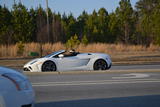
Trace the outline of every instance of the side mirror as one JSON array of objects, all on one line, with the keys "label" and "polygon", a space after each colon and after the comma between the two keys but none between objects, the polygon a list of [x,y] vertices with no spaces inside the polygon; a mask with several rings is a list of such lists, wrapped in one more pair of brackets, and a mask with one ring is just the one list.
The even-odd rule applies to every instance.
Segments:
[{"label": "side mirror", "polygon": [[61,54],[57,56],[60,58],[63,58],[64,56],[65,55]]}]

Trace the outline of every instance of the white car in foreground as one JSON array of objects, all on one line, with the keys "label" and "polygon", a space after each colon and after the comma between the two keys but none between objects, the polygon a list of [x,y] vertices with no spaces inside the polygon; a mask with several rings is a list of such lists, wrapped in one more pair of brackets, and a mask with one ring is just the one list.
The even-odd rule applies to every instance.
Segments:
[{"label": "white car in foreground", "polygon": [[68,52],[64,50],[60,50],[52,53],[44,57],[35,59],[31,61],[24,65],[24,71],[38,72],[45,71],[62,71],[85,70],[106,70],[111,68],[112,62],[109,55],[101,53],[83,53],[75,52],[66,53]]},{"label": "white car in foreground", "polygon": [[0,86],[1,84],[0,89],[0,107],[32,107],[34,106],[35,94],[29,81],[26,76],[25,76],[17,71],[15,71],[15,70],[3,67],[0,67]]}]

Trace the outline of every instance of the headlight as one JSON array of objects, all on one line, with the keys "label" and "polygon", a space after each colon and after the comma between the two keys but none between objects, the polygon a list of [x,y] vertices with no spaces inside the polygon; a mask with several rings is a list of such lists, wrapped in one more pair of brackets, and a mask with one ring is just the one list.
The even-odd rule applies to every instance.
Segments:
[{"label": "headlight", "polygon": [[7,74],[3,74],[2,76],[10,80],[11,82],[12,80],[12,82],[16,87],[18,91],[24,90],[28,90],[30,85],[27,79],[24,78],[19,75],[12,73],[5,73]]}]

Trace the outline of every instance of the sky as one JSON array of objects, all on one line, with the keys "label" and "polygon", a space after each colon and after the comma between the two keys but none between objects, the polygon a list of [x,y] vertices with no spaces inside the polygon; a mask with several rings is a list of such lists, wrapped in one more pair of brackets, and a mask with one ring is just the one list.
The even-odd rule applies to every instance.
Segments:
[{"label": "sky", "polygon": [[[115,11],[115,10],[119,5],[119,1],[121,0],[48,0],[48,4],[52,11],[58,13],[59,11],[62,15],[65,12],[67,15],[71,13],[76,17],[78,17],[84,10],[88,12],[88,13],[92,13],[94,9],[97,11],[101,8],[103,7],[107,9],[106,10],[110,13],[114,11]],[[45,9],[46,9],[46,0],[19,0],[15,0],[17,4],[19,1],[23,2],[21,3],[26,6],[26,7],[30,9],[31,7],[35,9],[37,7],[40,5]],[[11,9],[14,2],[14,0],[0,0],[0,5],[4,5],[10,9]],[[133,7],[134,7],[136,3],[139,0],[131,0],[131,3]]]}]

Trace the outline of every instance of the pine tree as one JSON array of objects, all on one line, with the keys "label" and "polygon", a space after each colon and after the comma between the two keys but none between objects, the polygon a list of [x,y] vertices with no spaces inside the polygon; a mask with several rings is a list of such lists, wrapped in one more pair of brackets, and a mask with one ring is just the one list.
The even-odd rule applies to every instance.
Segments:
[{"label": "pine tree", "polygon": [[82,44],[87,45],[88,44],[88,40],[86,36],[87,35],[84,35],[81,41]]},{"label": "pine tree", "polygon": [[11,41],[12,39],[13,29],[12,31],[13,26],[12,21],[11,23],[12,19],[12,15],[10,11],[5,7],[1,7],[0,5],[0,44],[9,44],[13,41]]},{"label": "pine tree", "polygon": [[67,42],[66,44],[67,48],[72,48],[70,49],[75,48],[80,44],[80,42],[77,35],[76,34],[70,38]]},{"label": "pine tree", "polygon": [[12,12],[13,18],[12,22],[14,27],[13,26],[14,34],[14,38],[15,42],[19,42],[20,41],[24,42],[28,42],[32,41],[32,35],[33,33],[31,28],[33,28],[30,26],[33,26],[32,20],[30,15],[25,6],[19,3],[18,6],[16,3],[13,7],[13,11]]},{"label": "pine tree", "polygon": [[[160,1],[158,0],[141,0],[136,3],[136,7],[139,17],[139,22],[138,20],[139,24],[138,22],[139,26],[139,31],[142,35],[143,39],[142,38],[142,43],[148,47],[152,41],[155,35],[154,32],[155,34],[154,29],[154,25],[153,23],[155,19],[153,19],[153,15],[155,11],[155,9],[159,3]],[[156,26],[159,23],[155,23]]]},{"label": "pine tree", "polygon": [[129,42],[130,36],[132,35],[131,32],[133,23],[132,25],[132,23],[133,9],[131,5],[130,0],[121,0],[119,3],[120,6],[116,9],[116,14],[118,17],[117,16],[119,23],[119,27],[121,31],[120,33],[120,37],[118,37],[119,39],[120,40],[126,44],[130,43]]}]

